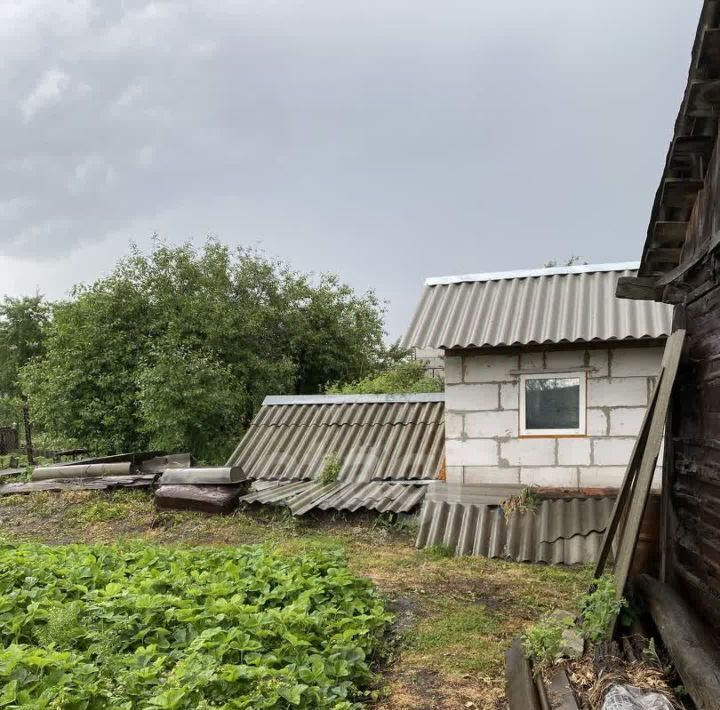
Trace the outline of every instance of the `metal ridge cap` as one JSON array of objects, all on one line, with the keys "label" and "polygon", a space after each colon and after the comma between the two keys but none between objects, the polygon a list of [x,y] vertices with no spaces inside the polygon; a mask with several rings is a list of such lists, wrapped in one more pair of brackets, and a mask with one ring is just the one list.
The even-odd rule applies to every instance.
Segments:
[{"label": "metal ridge cap", "polygon": [[424,286],[448,285],[469,282],[480,282],[519,279],[546,276],[623,271],[639,269],[640,261],[581,265],[522,270],[516,270],[499,272],[477,273],[426,278]]},{"label": "metal ridge cap", "polygon": [[444,393],[414,393],[410,394],[381,394],[329,395],[268,395],[263,401],[262,406],[292,405],[335,404],[395,403],[429,403],[433,402],[444,403],[445,399]]}]

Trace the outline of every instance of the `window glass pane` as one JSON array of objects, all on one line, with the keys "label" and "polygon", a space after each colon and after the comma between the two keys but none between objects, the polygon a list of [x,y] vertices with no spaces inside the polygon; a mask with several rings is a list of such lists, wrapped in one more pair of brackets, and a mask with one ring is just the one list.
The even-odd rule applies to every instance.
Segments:
[{"label": "window glass pane", "polygon": [[526,429],[578,429],[580,425],[580,380],[576,378],[530,378],[525,380],[525,407]]}]

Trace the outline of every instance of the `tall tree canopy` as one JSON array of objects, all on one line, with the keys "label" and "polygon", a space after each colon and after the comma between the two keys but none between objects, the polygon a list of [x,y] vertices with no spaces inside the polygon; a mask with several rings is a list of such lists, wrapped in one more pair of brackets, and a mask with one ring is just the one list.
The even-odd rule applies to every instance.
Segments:
[{"label": "tall tree canopy", "polygon": [[0,426],[22,421],[22,401],[24,396],[20,386],[19,377],[20,370],[33,358],[42,355],[44,346],[44,338],[49,318],[50,309],[46,301],[39,295],[17,299],[6,297],[0,302]]},{"label": "tall tree canopy", "polygon": [[191,450],[197,457],[212,461],[222,461],[267,393],[316,393],[331,383],[354,381],[374,372],[388,357],[383,344],[383,308],[374,293],[358,294],[331,275],[315,280],[253,250],[233,250],[212,240],[199,251],[188,244],[174,248],[158,242],[150,255],[134,249],[108,277],[75,289],[71,299],[55,305],[44,356],[31,361],[22,372],[22,382],[31,399],[36,422],[59,437],[105,452],[151,447]]}]

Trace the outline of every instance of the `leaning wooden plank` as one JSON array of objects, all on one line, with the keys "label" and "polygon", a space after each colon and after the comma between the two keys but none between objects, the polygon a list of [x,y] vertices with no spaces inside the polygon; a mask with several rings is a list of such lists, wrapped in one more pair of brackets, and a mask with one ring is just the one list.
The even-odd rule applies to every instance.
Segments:
[{"label": "leaning wooden plank", "polygon": [[0,485],[0,496],[19,494],[27,494],[42,491],[56,492],[74,490],[111,490],[119,488],[144,488],[153,487],[156,475],[137,475],[135,476],[113,476],[86,478],[70,478],[11,483]]},{"label": "leaning wooden plank", "polygon": [[33,472],[32,477],[33,481],[37,481],[64,478],[81,478],[130,475],[134,472],[130,462],[123,462],[119,463],[113,463],[91,464],[70,467],[62,466],[54,466],[36,467]]},{"label": "leaning wooden plank", "polygon": [[160,481],[160,485],[229,485],[245,481],[246,477],[241,467],[218,467],[216,468],[169,468],[163,474]]},{"label": "leaning wooden plank", "polygon": [[240,485],[221,485],[217,486],[211,485],[163,485],[155,491],[155,503],[157,508],[161,510],[189,510],[214,513],[230,513],[238,507],[238,500],[244,487]]},{"label": "leaning wooden plank", "polygon": [[506,691],[509,710],[542,710],[537,691],[533,679],[530,662],[525,656],[520,638],[514,641],[506,655]]},{"label": "leaning wooden plank", "polygon": [[669,403],[677,372],[685,336],[685,330],[677,330],[668,338],[661,368],[662,374],[658,390],[656,403],[651,420],[646,442],[631,499],[629,503],[627,517],[618,545],[614,573],[618,598],[623,597],[634,555],[638,537],[652,482],[662,441]]},{"label": "leaning wooden plank", "polygon": [[637,580],[637,587],[644,599],[665,646],[685,688],[699,710],[716,710],[720,705],[720,651],[716,643],[717,636],[714,630],[695,615],[682,599],[679,594],[669,587],[643,573]]},{"label": "leaning wooden plank", "polygon": [[652,395],[650,405],[646,411],[640,431],[636,439],[620,490],[617,497],[604,535],[601,549],[596,562],[593,579],[599,578],[604,572],[615,538],[620,522],[625,514],[636,479],[637,473],[646,444],[651,422],[654,414],[660,384],[663,378],[663,371],[661,370]]}]

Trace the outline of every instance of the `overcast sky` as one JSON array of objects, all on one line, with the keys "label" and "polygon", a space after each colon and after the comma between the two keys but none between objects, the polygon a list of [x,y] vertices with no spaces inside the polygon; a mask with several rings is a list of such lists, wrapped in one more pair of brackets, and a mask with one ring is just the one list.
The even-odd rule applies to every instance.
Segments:
[{"label": "overcast sky", "polygon": [[685,82],[700,0],[204,0],[149,3],[145,0],[1,0],[0,17],[0,292],[16,295],[40,290],[53,298],[65,295],[72,284],[105,274],[133,240],[144,246],[155,231],[172,243],[213,235],[230,244],[257,244],[302,270],[334,271],[361,291],[372,287],[389,302],[388,329],[397,338],[408,322],[426,276],[539,267],[547,260],[576,254],[591,262],[638,260],[650,209]]}]

